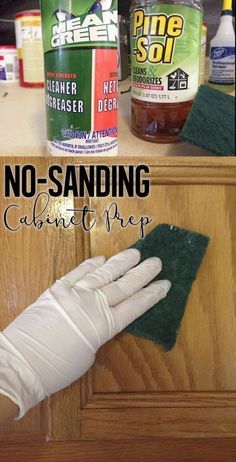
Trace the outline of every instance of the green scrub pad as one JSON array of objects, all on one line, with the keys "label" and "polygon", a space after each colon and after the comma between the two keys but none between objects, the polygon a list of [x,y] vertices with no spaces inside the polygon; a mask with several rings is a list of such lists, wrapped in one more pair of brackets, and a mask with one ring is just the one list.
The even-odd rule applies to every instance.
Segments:
[{"label": "green scrub pad", "polygon": [[209,239],[202,235],[173,226],[163,224],[158,226],[142,240],[131,246],[141,251],[141,261],[154,256],[160,257],[163,264],[163,269],[157,279],[168,279],[172,282],[172,287],[167,297],[128,327],[126,330],[131,333],[154,341],[162,345],[166,351],[170,351],[176,345],[177,335],[180,324],[185,312],[186,303],[202,260],[208,246]]},{"label": "green scrub pad", "polygon": [[216,155],[223,156],[235,156],[235,98],[232,96],[211,88],[203,84],[199,89],[191,112],[181,133],[181,139],[189,143],[203,148],[208,150]]}]

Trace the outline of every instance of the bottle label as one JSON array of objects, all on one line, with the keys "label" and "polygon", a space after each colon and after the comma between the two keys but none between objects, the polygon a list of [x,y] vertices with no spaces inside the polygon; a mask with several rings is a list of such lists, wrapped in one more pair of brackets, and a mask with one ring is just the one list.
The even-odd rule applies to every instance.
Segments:
[{"label": "bottle label", "polygon": [[1,49],[0,51],[0,81],[3,81],[10,82],[10,81],[14,82],[18,80],[18,63],[17,52],[15,53],[4,53],[4,51],[1,52]]},{"label": "bottle label", "polygon": [[210,73],[210,77],[209,82],[220,85],[233,85],[235,81],[235,47],[211,47]]},{"label": "bottle label", "polygon": [[201,44],[202,20],[202,13],[198,10],[186,6],[170,5],[156,5],[137,8],[132,12],[131,25],[132,67],[132,96],[137,99],[143,101],[157,103],[176,103],[193,100],[197,92],[199,83],[199,75]]},{"label": "bottle label", "polygon": [[30,16],[26,16],[17,18],[15,24],[17,47],[20,67],[21,79],[24,83],[33,84],[42,84],[44,80],[43,46],[42,41],[41,19],[39,15],[37,16],[34,15]]}]

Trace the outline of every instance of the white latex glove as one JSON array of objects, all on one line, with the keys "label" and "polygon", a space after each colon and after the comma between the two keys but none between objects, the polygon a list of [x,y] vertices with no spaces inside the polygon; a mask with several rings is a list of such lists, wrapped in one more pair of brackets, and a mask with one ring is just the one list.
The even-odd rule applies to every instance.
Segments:
[{"label": "white latex glove", "polygon": [[153,283],[146,287],[161,271],[162,264],[158,258],[151,258],[137,266],[140,261],[140,255],[139,251],[132,249],[121,253],[107,261],[102,257],[95,258],[84,262],[76,269],[58,281],[49,289],[31,306],[0,334],[0,393],[6,396],[19,406],[20,412],[18,419],[24,416],[26,412],[48,396],[70,385],[85,373],[91,367],[95,360],[95,355],[99,348],[167,295],[171,285],[168,281],[161,281]]}]

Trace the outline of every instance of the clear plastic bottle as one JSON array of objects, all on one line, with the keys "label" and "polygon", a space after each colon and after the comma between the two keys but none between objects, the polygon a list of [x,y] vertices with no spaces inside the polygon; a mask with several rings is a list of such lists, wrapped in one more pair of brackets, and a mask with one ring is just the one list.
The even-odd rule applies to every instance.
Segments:
[{"label": "clear plastic bottle", "polygon": [[235,78],[235,34],[233,22],[232,0],[224,0],[220,24],[217,33],[211,42],[210,51],[210,71],[209,84],[214,88],[229,93],[234,92]]},{"label": "clear plastic bottle", "polygon": [[132,67],[132,121],[131,130],[138,137],[151,142],[167,143],[179,141],[179,134],[185,123],[192,106],[194,98],[198,90],[202,24],[203,12],[201,0],[133,0],[131,7],[131,45]]}]

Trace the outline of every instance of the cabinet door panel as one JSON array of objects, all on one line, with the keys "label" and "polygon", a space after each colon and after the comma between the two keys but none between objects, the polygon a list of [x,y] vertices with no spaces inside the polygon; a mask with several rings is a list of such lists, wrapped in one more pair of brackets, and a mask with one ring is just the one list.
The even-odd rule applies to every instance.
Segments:
[{"label": "cabinet door panel", "polygon": [[[103,348],[99,353],[94,371],[94,388],[98,393],[111,392],[176,392],[183,391],[206,392],[236,391],[236,350],[232,348],[236,327],[234,290],[235,286],[235,266],[233,262],[233,254],[234,242],[232,238],[235,219],[233,212],[227,205],[230,187],[184,186],[154,186],[151,197],[144,201],[119,201],[119,207],[122,214],[138,216],[145,214],[154,218],[151,228],[161,223],[170,223],[210,236],[210,245],[199,272],[189,299],[185,317],[182,323],[176,348],[167,354],[157,344],[126,334],[122,334]],[[118,225],[114,225],[113,232],[105,237],[100,227],[91,232],[91,253],[111,255],[115,252],[125,249],[138,238],[137,229],[119,231]],[[110,203],[97,200],[92,207],[101,211]],[[236,198],[232,199],[236,208]]]},{"label": "cabinet door panel", "polygon": [[[123,333],[99,351],[95,366],[82,381],[82,438],[106,438],[108,431],[112,439],[126,434],[134,437],[131,426],[139,437],[147,437],[144,422],[151,422],[152,436],[162,436],[166,432],[166,436],[185,437],[189,435],[202,436],[208,432],[212,435],[231,436],[236,435],[236,350],[232,347],[236,333],[235,300],[234,296],[235,284],[235,245],[232,239],[235,221],[236,200],[234,186],[212,186],[188,185],[162,186],[154,185],[150,197],[144,201],[119,200],[118,205],[121,215],[125,217],[146,215],[154,219],[150,229],[161,223],[169,223],[210,236],[210,245],[195,282],[188,303],[185,316],[181,326],[176,347],[170,353],[165,353],[161,347],[152,342]],[[108,257],[126,248],[138,239],[138,230],[134,227],[121,230],[119,224],[114,223],[111,234],[104,234],[103,211],[111,204],[110,200],[96,200],[90,202],[100,218],[100,224],[89,235],[90,254],[104,254]],[[180,421],[185,422],[187,428],[181,428]],[[131,413],[125,414],[125,409],[134,409]],[[107,417],[108,421],[107,433],[104,424]],[[137,425],[141,419],[142,425]]]}]

